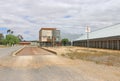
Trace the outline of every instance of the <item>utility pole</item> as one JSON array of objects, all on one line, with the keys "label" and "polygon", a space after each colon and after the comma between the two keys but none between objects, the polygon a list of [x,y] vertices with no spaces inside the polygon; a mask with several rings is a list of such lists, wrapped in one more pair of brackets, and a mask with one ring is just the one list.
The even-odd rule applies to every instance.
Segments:
[{"label": "utility pole", "polygon": [[71,46],[73,46],[73,41],[71,41]]},{"label": "utility pole", "polygon": [[89,49],[89,32],[87,32],[87,46]]},{"label": "utility pole", "polygon": [[54,48],[54,35],[52,38],[53,46]]},{"label": "utility pole", "polygon": [[86,27],[87,39],[87,48],[89,48],[89,39],[90,27],[88,26]]}]

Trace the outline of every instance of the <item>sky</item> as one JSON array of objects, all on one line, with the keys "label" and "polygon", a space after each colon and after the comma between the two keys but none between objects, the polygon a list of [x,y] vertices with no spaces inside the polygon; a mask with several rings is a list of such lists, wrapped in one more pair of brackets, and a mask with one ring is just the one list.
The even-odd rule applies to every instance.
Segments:
[{"label": "sky", "polygon": [[80,34],[84,34],[86,26],[88,26],[90,27],[92,31],[101,28],[118,23],[120,23],[120,0],[0,0],[0,32],[2,32],[5,34],[7,29],[10,29],[15,32],[13,33],[16,35],[20,34],[23,36],[24,40],[38,40],[39,34],[39,30],[43,27],[51,27],[58,28],[64,36]]}]

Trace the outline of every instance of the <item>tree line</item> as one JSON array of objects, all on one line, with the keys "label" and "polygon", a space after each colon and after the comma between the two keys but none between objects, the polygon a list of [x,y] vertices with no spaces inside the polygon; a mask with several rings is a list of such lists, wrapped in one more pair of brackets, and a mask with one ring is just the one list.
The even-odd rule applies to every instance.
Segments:
[{"label": "tree line", "polygon": [[7,35],[1,39],[1,44],[6,45],[12,46],[13,45],[18,44],[21,40],[22,42],[23,38],[22,35],[17,35],[16,37],[13,33],[15,32],[9,29],[8,31],[7,29]]}]

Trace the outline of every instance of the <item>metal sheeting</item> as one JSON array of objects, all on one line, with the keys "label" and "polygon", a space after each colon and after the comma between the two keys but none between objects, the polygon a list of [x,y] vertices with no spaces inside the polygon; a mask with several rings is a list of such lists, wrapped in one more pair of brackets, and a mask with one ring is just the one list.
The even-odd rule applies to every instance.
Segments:
[{"label": "metal sheeting", "polygon": [[[120,24],[116,24],[118,25],[114,25],[104,28],[100,29],[96,31],[94,31],[90,33],[89,34],[89,39],[94,39],[107,37],[118,36],[120,36]],[[87,38],[87,34],[85,34],[81,36],[77,39],[74,41],[81,40],[86,40]]]}]

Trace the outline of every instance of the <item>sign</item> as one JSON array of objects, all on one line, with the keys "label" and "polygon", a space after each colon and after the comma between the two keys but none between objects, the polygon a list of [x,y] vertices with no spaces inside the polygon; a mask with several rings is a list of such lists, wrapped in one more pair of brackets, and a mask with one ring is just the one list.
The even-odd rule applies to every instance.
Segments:
[{"label": "sign", "polygon": [[87,33],[91,32],[91,30],[89,26],[87,26],[85,32],[89,32]]}]

